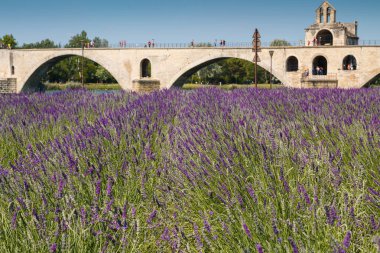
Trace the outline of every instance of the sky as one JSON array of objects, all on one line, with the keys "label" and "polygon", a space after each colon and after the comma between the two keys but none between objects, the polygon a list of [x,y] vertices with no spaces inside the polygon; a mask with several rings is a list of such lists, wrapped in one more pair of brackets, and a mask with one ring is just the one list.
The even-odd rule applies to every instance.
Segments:
[{"label": "sky", "polygon": [[[172,43],[189,42],[193,40],[197,42],[211,42],[222,39],[228,42],[250,42],[255,27],[259,29],[263,42],[269,42],[275,39],[283,39],[294,42],[304,39],[304,29],[315,22],[315,11],[323,1],[315,0],[207,0],[91,0],[1,0],[0,35],[13,34],[19,44],[36,42],[48,38],[63,45],[73,36],[85,29],[90,39],[96,36],[107,39],[111,44],[117,44],[121,40],[125,40],[129,43],[144,43],[152,39],[159,43]],[[380,5],[380,0],[365,0],[361,1],[345,0],[331,0],[330,2],[337,10],[337,22],[359,22],[359,38],[366,40],[380,40],[380,17],[379,13]]]}]

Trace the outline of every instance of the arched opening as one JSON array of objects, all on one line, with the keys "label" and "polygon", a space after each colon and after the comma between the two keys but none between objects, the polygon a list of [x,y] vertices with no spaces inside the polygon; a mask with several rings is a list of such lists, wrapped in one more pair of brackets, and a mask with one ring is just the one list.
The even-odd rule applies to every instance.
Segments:
[{"label": "arched opening", "polygon": [[11,68],[11,75],[15,75],[15,67],[13,65]]},{"label": "arched opening", "polygon": [[343,59],[343,63],[342,68],[344,70],[356,70],[357,68],[357,63],[356,59],[353,55],[349,55],[347,56]]},{"label": "arched opening", "polygon": [[[73,89],[82,87],[82,59],[80,56],[72,55],[65,55],[53,58],[38,67],[28,79],[23,87],[22,92],[44,91],[49,90],[63,90],[69,88]],[[118,84],[116,80],[107,70],[97,63],[89,59],[85,58],[83,62],[83,79],[86,89],[95,90],[110,90],[121,89],[120,85]]]},{"label": "arched opening", "polygon": [[327,75],[328,67],[327,61],[325,57],[321,56],[317,56],[313,61],[313,75]]},{"label": "arched opening", "polygon": [[[205,87],[213,87],[217,86],[226,89],[232,89],[246,87],[252,87],[254,84],[254,63],[243,59],[228,57],[222,57],[220,58],[212,59],[199,64],[189,69],[180,75],[175,81],[172,87],[178,87],[186,89],[189,89]],[[280,80],[263,68],[258,65],[258,88],[269,88],[271,79],[272,81],[273,87],[283,87]]]},{"label": "arched opening", "polygon": [[330,23],[331,21],[331,9],[329,6],[327,9],[327,23]]},{"label": "arched opening", "polygon": [[147,59],[143,59],[141,62],[141,67],[140,65],[141,73],[141,78],[151,78],[152,76],[151,71],[152,73],[151,62]]},{"label": "arched opening", "polygon": [[324,11],[322,7],[320,9],[320,23],[324,23]]},{"label": "arched opening", "polygon": [[298,71],[299,67],[298,59],[296,57],[292,56],[291,56],[287,59],[286,66],[286,71],[289,72],[294,72]]},{"label": "arched opening", "polygon": [[318,33],[316,38],[318,42],[317,44],[320,45],[333,45],[333,36],[331,32],[327,30],[323,30]]}]

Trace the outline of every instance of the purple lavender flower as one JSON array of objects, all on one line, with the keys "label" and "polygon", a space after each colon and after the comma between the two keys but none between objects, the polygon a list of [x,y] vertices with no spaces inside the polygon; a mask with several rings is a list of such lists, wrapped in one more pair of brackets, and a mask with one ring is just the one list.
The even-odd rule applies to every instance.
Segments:
[{"label": "purple lavender flower", "polygon": [[101,180],[100,179],[96,182],[95,187],[96,187],[95,191],[97,196],[99,197],[101,192]]},{"label": "purple lavender flower", "polygon": [[112,195],[113,180],[110,176],[107,181],[107,197],[111,197]]},{"label": "purple lavender flower", "polygon": [[274,219],[272,223],[273,230],[276,236],[277,235],[279,234],[279,231],[276,225],[276,221]]},{"label": "purple lavender flower", "polygon": [[264,251],[260,243],[257,243],[256,246],[257,252],[260,253],[264,253]]},{"label": "purple lavender flower", "polygon": [[372,193],[372,194],[377,196],[380,197],[380,192],[375,191],[373,188],[368,188],[369,192]]},{"label": "purple lavender flower", "polygon": [[161,240],[166,241],[170,241],[170,232],[168,228],[166,226],[164,230],[164,231],[161,236]]},{"label": "purple lavender flower", "polygon": [[81,219],[82,225],[86,225],[87,219],[86,211],[84,207],[81,208],[81,214],[80,212],[81,216]]},{"label": "purple lavender flower", "polygon": [[127,219],[127,204],[124,204],[122,212],[122,219],[125,220]]},{"label": "purple lavender flower", "polygon": [[252,236],[250,231],[246,223],[244,223],[243,226],[245,232],[247,236],[251,239],[252,239]]},{"label": "purple lavender flower", "polygon": [[343,242],[343,246],[347,249],[351,246],[350,245],[352,235],[351,231],[348,231],[345,237]]},{"label": "purple lavender flower", "polygon": [[249,185],[247,188],[249,194],[256,204],[257,200],[256,195],[254,190],[252,186],[253,185]]},{"label": "purple lavender flower", "polygon": [[51,253],[55,253],[57,250],[57,245],[58,244],[54,243],[50,246],[50,251]]},{"label": "purple lavender flower", "polygon": [[307,205],[310,205],[311,203],[310,198],[306,190],[302,184],[301,183],[298,187],[298,190],[300,194],[302,194],[305,201]]},{"label": "purple lavender flower", "polygon": [[157,214],[157,210],[154,210],[149,216],[147,220],[147,223],[150,224],[151,224],[153,220],[156,216]]},{"label": "purple lavender flower", "polygon": [[197,246],[199,250],[203,248],[203,244],[199,233],[199,229],[196,223],[193,224],[194,234],[197,242]]},{"label": "purple lavender flower", "polygon": [[209,223],[205,217],[204,222],[204,226],[205,230],[209,233],[211,233],[211,227]]},{"label": "purple lavender flower", "polygon": [[18,210],[15,210],[13,214],[11,223],[12,229],[16,229],[17,227],[17,220]]},{"label": "purple lavender flower", "polygon": [[292,247],[293,251],[293,253],[299,253],[297,246],[293,239],[290,237],[288,239]]}]

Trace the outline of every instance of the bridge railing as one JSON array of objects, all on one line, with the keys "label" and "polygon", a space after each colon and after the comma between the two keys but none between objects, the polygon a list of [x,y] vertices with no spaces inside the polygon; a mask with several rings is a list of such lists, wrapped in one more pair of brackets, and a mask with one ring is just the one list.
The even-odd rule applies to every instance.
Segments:
[{"label": "bridge railing", "polygon": [[[192,42],[186,43],[187,42],[171,43],[163,43],[151,43],[151,46],[147,43],[137,43],[115,44],[110,44],[109,47],[112,48],[213,48],[252,48],[252,42],[226,42],[225,45],[221,45],[220,42],[194,42],[194,45]],[[261,47],[280,47],[284,46],[289,47],[304,47],[306,46],[323,47],[324,45],[313,44],[312,42],[306,42],[303,40],[296,41],[287,41],[286,43],[274,44],[271,42],[261,42]],[[380,40],[360,40],[356,42],[348,41],[345,43],[334,43],[333,46],[343,46],[347,45],[358,46],[380,46]]]},{"label": "bridge railing", "polygon": [[[147,43],[127,43],[109,44],[105,46],[95,47],[96,48],[131,48],[129,49],[138,48],[166,48],[170,49],[174,48],[252,48],[252,42],[227,42],[222,45],[218,40],[213,42],[183,42],[173,43],[151,42],[151,44]],[[261,47],[267,48],[274,47],[303,47],[307,46],[314,47],[323,47],[323,45],[319,45],[309,41],[305,42],[304,40],[300,40],[296,41],[286,41],[286,43],[261,42]],[[334,43],[333,46],[342,46],[346,45],[359,46],[380,46],[380,40],[360,40],[358,41],[347,41],[346,44],[342,44]],[[88,43],[86,48],[91,48]],[[0,47],[0,49],[6,49],[1,47]]]},{"label": "bridge railing", "polygon": [[335,73],[329,73],[326,75],[314,75],[302,76],[301,80],[302,82],[313,81],[337,81],[338,79],[337,74]]}]

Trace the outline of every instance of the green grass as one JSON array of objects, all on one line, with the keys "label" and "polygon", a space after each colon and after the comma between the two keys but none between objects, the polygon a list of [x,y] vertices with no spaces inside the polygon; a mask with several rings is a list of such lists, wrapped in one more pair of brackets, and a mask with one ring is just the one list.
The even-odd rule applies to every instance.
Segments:
[{"label": "green grass", "polygon": [[[193,84],[185,84],[181,89],[190,90],[202,88],[220,88],[226,90],[242,89],[247,88],[255,88],[255,85],[239,84],[231,84],[213,85]],[[258,84],[258,88],[261,89],[270,89],[270,84]],[[272,88],[283,88],[284,86],[280,84],[272,84]]]},{"label": "green grass", "polygon": [[[64,84],[56,83],[46,83],[45,86],[48,91],[60,90],[73,89],[78,89],[82,88],[82,84],[78,83],[62,83]],[[90,90],[121,90],[121,86],[118,84],[110,84],[92,83],[86,83],[85,85],[85,89]]]}]

